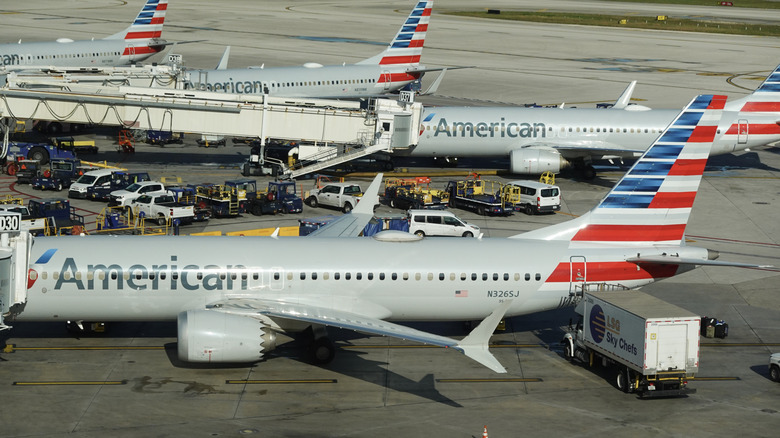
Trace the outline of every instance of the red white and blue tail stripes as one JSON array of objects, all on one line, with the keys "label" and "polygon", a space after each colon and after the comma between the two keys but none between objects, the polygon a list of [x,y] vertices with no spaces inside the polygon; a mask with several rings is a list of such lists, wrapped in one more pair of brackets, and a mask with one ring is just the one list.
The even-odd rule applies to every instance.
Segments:
[{"label": "red white and blue tail stripes", "polygon": [[418,66],[420,62],[421,56],[433,5],[433,0],[418,2],[388,47],[382,53],[378,55],[360,62],[357,64],[377,64],[390,67],[395,66]]},{"label": "red white and blue tail stripes", "polygon": [[775,69],[752,94],[740,99],[734,100],[726,105],[725,111],[739,113],[727,128],[722,141],[731,142],[737,146],[732,150],[738,150],[757,145],[767,144],[780,139],[780,127],[776,122],[780,116],[780,64]]},{"label": "red white and blue tail stripes", "polygon": [[163,47],[158,45],[150,44],[154,40],[161,38],[165,16],[167,9],[168,0],[146,0],[146,2],[137,16],[131,25],[123,31],[113,35],[107,39],[124,39],[128,44],[122,56],[144,55],[148,56],[159,51]]},{"label": "red white and blue tail stripes", "polygon": [[684,233],[707,160],[709,156],[726,100],[725,96],[702,95],[696,98],[686,107],[598,205],[591,211],[572,221],[517,236],[519,238],[534,238],[550,240],[569,240],[576,246],[605,245],[668,244],[679,245],[683,239]]}]

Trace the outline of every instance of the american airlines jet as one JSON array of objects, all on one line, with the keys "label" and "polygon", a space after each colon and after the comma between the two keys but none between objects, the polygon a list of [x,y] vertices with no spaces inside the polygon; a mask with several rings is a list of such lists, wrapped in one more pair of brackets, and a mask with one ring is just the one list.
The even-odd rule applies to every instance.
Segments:
[{"label": "american airlines jet", "polygon": [[0,45],[0,67],[12,69],[25,68],[33,66],[81,67],[100,66],[121,66],[144,60],[161,51],[168,43],[161,38],[168,0],[147,0],[131,25],[120,32],[102,39],[84,40],[75,41],[64,37],[53,42],[22,42]]},{"label": "american airlines jet", "polygon": [[[593,160],[638,157],[649,147],[657,136],[679,113],[675,109],[654,109],[628,104],[633,82],[613,107],[608,109],[587,108],[463,107],[427,107],[420,128],[421,136],[417,145],[399,153],[414,156],[448,158],[484,156],[509,157],[509,170],[515,174],[534,173],[538,174],[548,170],[556,173],[570,164],[583,171],[586,178],[596,176],[591,164]],[[751,95],[727,103],[717,130],[712,155],[723,154],[780,141],[780,67],[779,65]]]},{"label": "american airlines jet", "polygon": [[419,80],[426,71],[434,71],[443,69],[427,69],[419,64],[433,4],[432,0],[418,2],[387,48],[375,56],[353,64],[333,65],[324,66],[319,64],[309,63],[299,67],[254,68],[190,71],[190,88],[229,93],[250,94],[268,94],[274,96],[293,97],[354,98],[376,96],[397,91]]},{"label": "american airlines jet", "polygon": [[[706,264],[734,265],[714,260],[716,253],[685,244],[685,229],[726,100],[723,96],[700,96],[694,99],[595,208],[574,220],[511,237],[475,239],[447,238],[432,239],[396,231],[384,231],[371,238],[78,236],[35,238],[29,253],[30,265],[22,264],[15,297],[0,296],[6,320],[49,321],[178,321],[178,353],[181,360],[195,362],[256,362],[276,347],[276,332],[313,330],[312,350],[315,361],[325,362],[333,358],[334,348],[326,336],[326,325],[454,348],[498,373],[506,370],[487,349],[490,337],[499,319],[572,305],[585,287],[639,287]],[[390,321],[484,320],[465,339],[457,340],[417,330]],[[371,214],[381,173],[368,193],[353,211]],[[453,257],[452,254],[490,254],[490,257]],[[7,277],[7,254],[1,264]],[[17,245],[26,252],[26,239]]]}]

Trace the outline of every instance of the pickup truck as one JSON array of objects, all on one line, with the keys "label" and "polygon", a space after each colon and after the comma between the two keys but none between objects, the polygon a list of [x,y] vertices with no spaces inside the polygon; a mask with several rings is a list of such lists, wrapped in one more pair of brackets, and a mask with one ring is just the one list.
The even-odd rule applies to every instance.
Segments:
[{"label": "pickup truck", "polygon": [[130,185],[123,189],[114,191],[110,193],[109,202],[108,206],[117,206],[130,207],[133,200],[143,195],[157,195],[168,194],[163,184],[159,182],[151,181],[141,181]]},{"label": "pickup truck", "polygon": [[194,206],[182,204],[176,201],[173,195],[167,194],[161,195],[142,195],[130,202],[135,216],[143,216],[150,220],[156,220],[158,225],[163,225],[170,220],[178,219],[182,222],[192,222],[194,217]]},{"label": "pickup truck", "polygon": [[345,213],[349,213],[358,202],[363,193],[361,188],[358,184],[343,182],[333,182],[325,185],[321,188],[316,188],[310,191],[306,197],[306,203],[310,206],[315,208],[321,205],[340,209]]},{"label": "pickup truck", "polygon": [[46,218],[33,218],[27,206],[16,204],[0,204],[0,212],[19,213],[21,214],[21,230],[26,231],[34,235],[43,235],[47,228]]}]

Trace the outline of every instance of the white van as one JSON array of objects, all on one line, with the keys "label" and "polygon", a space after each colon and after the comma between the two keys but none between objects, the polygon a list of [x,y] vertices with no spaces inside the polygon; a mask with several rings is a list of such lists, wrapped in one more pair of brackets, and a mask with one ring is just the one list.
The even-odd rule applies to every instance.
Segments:
[{"label": "white van", "polygon": [[479,227],[465,222],[457,217],[451,212],[443,210],[412,209],[407,212],[409,223],[409,232],[421,236],[451,236],[474,237],[481,235]]},{"label": "white van", "polygon": [[87,189],[90,187],[110,186],[112,175],[115,170],[107,169],[101,169],[87,172],[76,180],[69,188],[68,195],[69,198],[77,198],[84,199],[87,195]]},{"label": "white van", "polygon": [[560,190],[558,186],[543,183],[535,181],[520,180],[510,182],[507,184],[518,188],[510,200],[514,205],[515,210],[522,211],[526,214],[530,215],[542,213],[551,213],[560,210],[561,206],[560,197]]}]

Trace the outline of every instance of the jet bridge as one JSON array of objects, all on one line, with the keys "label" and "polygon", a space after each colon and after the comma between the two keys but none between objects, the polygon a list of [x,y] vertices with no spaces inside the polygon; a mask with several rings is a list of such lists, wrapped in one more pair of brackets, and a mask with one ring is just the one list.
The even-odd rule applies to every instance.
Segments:
[{"label": "jet bridge", "polygon": [[10,328],[4,323],[4,319],[19,313],[26,302],[27,283],[28,279],[34,280],[38,274],[32,271],[28,272],[30,250],[32,245],[32,237],[29,232],[21,232],[21,215],[17,213],[2,212],[0,216],[0,331]]},{"label": "jet bridge", "polygon": [[[55,86],[49,82],[41,88],[28,89],[7,87],[0,89],[0,118],[21,120],[31,119],[101,125],[112,125],[136,129],[199,133],[210,135],[258,138],[263,145],[269,139],[337,145],[350,145],[349,149],[357,152],[345,157],[334,157],[329,160],[349,160],[383,150],[390,151],[395,147],[408,147],[417,143],[420,133],[411,126],[419,126],[422,109],[421,104],[401,100],[375,99],[366,108],[357,102],[315,99],[285,98],[199,91],[90,84],[68,82],[67,86]],[[342,161],[332,161],[312,167],[289,169],[282,162],[277,163],[283,173],[289,176],[299,176]],[[5,158],[8,142],[8,129],[5,130],[0,158]]]}]

